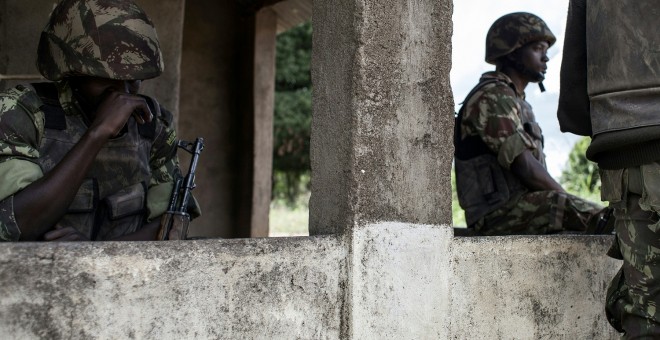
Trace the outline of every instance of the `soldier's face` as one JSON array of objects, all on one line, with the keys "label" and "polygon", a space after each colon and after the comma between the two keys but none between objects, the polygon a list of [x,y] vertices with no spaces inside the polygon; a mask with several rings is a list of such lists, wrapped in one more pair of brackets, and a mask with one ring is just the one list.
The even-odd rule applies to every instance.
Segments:
[{"label": "soldier's face", "polygon": [[117,80],[95,77],[78,77],[71,82],[73,87],[82,98],[85,106],[90,106],[85,109],[95,110],[109,92],[121,92],[133,94],[138,94],[142,80]]},{"label": "soldier's face", "polygon": [[[547,68],[547,62],[550,60],[547,56],[547,51],[549,47],[548,43],[544,41],[539,41],[530,43],[520,48],[519,55],[519,60],[525,68],[529,71],[531,75],[540,73],[545,75]],[[540,80],[538,79],[528,79],[533,82]]]}]

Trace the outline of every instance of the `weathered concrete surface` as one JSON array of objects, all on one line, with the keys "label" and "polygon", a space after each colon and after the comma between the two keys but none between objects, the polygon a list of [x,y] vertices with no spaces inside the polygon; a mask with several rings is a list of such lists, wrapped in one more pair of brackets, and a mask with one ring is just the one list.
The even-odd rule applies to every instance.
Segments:
[{"label": "weathered concrete surface", "polygon": [[31,243],[3,244],[0,248],[0,338],[82,339],[87,338],[271,338],[374,339],[615,339],[618,335],[608,325],[604,315],[603,304],[606,285],[621,264],[603,255],[611,242],[611,237],[584,237],[574,236],[454,238],[449,227],[392,223],[379,223],[358,228],[343,236],[321,236],[297,238],[189,241],[183,242]]},{"label": "weathered concrete surface", "polygon": [[380,221],[400,221],[418,224],[449,224],[451,220],[449,175],[453,150],[450,133],[453,122],[453,102],[449,80],[451,60],[451,24],[452,4],[450,0],[418,1],[343,0],[338,2],[314,1],[314,43],[312,75],[314,83],[311,157],[313,174],[310,204],[310,234],[323,234],[341,231],[336,227],[361,226]]},{"label": "weathered concrete surface", "polygon": [[505,237],[457,238],[452,242],[451,295],[451,333],[453,339],[616,339],[619,335],[608,324],[604,311],[605,294],[607,285],[621,265],[620,261],[614,260],[604,255],[612,242],[612,237],[598,236],[535,236],[531,237]]},{"label": "weathered concrete surface", "polygon": [[182,242],[66,243],[45,244],[41,243],[3,244],[0,248],[0,338],[86,339],[90,338],[161,339],[317,338],[338,339],[340,330],[340,310],[342,305],[345,267],[345,250],[336,237],[328,236],[305,238],[189,241]]},{"label": "weathered concrete surface", "polygon": [[348,307],[343,317],[349,321],[345,324],[344,337],[354,339],[447,339],[449,334],[449,320],[453,313],[450,309],[449,291],[450,245],[452,238],[451,229],[434,226],[397,223],[383,223],[354,229],[351,236],[347,305]]}]

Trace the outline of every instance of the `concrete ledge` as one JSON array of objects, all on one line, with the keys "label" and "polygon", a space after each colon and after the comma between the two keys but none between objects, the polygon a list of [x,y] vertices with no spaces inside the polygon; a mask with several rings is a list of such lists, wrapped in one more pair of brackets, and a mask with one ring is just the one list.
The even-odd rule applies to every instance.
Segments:
[{"label": "concrete ledge", "polygon": [[338,338],[343,295],[341,278],[345,276],[345,251],[337,237],[319,237],[272,239],[214,240],[159,243],[155,242],[97,243],[25,243],[3,244],[0,249],[0,338],[40,338],[63,339],[106,338]]},{"label": "concrete ledge", "polygon": [[266,239],[211,240],[178,242],[36,243],[3,244],[0,248],[0,338],[257,338],[310,338],[483,339],[504,338],[527,339],[561,338],[580,339],[615,339],[617,335],[604,318],[603,303],[606,287],[621,263],[604,256],[612,238],[601,236],[551,236],[454,238],[451,227],[385,222],[351,228],[346,235]]},{"label": "concrete ledge", "polygon": [[575,339],[617,339],[617,333],[607,322],[604,311],[605,292],[609,282],[621,265],[620,261],[609,258],[605,254],[612,242],[612,236],[527,236],[523,237],[489,237],[455,238],[452,244],[452,259],[451,303],[452,317],[451,328],[454,338],[484,339],[489,338],[544,339],[566,338]]}]

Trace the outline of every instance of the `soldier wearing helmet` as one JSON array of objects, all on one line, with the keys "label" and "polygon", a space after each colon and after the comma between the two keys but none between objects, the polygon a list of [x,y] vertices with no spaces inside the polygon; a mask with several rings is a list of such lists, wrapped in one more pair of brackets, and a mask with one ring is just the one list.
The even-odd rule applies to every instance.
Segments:
[{"label": "soldier wearing helmet", "polygon": [[160,75],[164,67],[155,28],[142,9],[130,0],[62,0],[54,10],[39,40],[37,66],[41,74],[51,82],[20,85],[0,94],[0,174],[2,181],[0,190],[0,240],[8,241],[29,240],[150,240],[156,238],[160,215],[164,214],[173,184],[173,177],[179,173],[172,116],[152,98],[138,94],[141,82]]},{"label": "soldier wearing helmet", "polygon": [[529,83],[541,83],[547,68],[547,51],[557,40],[543,20],[534,14],[520,12],[505,15],[495,21],[489,29],[486,40],[486,62],[496,66],[495,70],[482,75],[479,82],[466,98],[456,118],[455,131],[455,166],[459,203],[465,211],[467,225],[480,235],[543,234],[566,232],[585,232],[589,226],[595,227],[602,207],[569,194],[551,177],[546,168],[543,147],[544,140],[541,129],[536,120],[531,106],[525,99],[525,89]]}]

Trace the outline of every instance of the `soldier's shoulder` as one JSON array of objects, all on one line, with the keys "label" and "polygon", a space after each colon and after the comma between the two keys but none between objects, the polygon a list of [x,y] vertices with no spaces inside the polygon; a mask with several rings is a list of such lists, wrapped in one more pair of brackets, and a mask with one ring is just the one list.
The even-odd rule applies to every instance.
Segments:
[{"label": "soldier's shoulder", "polygon": [[34,113],[39,111],[43,103],[32,86],[25,84],[20,84],[15,87],[7,89],[1,92],[0,93],[0,115],[15,110],[25,111],[27,113]]},{"label": "soldier's shoulder", "polygon": [[516,94],[509,84],[505,82],[501,81],[493,81],[484,85],[475,92],[475,97],[488,99],[493,98],[497,99],[502,98],[515,98]]},{"label": "soldier's shoulder", "polygon": [[493,81],[479,87],[466,102],[468,110],[475,110],[480,112],[484,111],[491,111],[495,108],[501,107],[503,103],[508,102],[513,103],[516,99],[516,94],[507,83],[500,81]]},{"label": "soldier's shoulder", "polygon": [[9,134],[13,136],[32,134],[36,131],[38,136],[43,132],[44,122],[44,116],[41,107],[43,103],[33,88],[28,85],[20,85],[0,92],[0,129],[5,135]]}]

